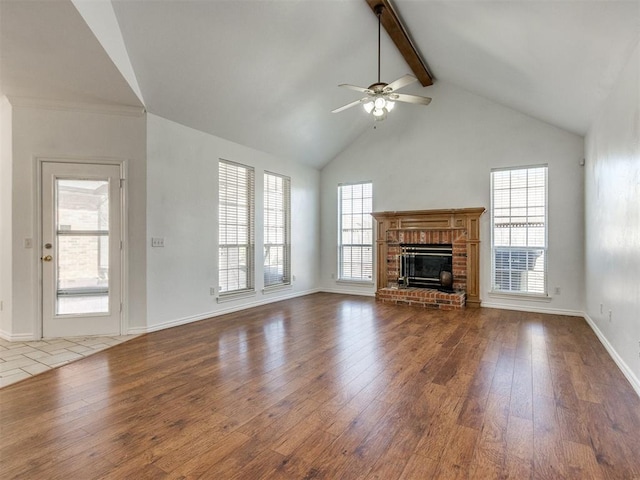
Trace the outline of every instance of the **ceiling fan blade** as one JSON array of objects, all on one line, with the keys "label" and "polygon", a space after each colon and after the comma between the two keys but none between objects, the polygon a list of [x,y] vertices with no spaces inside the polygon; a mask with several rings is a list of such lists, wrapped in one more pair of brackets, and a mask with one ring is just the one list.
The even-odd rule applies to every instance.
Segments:
[{"label": "ceiling fan blade", "polygon": [[344,87],[353,90],[363,93],[371,94],[374,92],[370,90],[370,89],[353,85],[347,84],[340,84],[339,87]]},{"label": "ceiling fan blade", "polygon": [[352,102],[336,109],[332,110],[331,114],[332,113],[338,113],[352,107],[362,103],[366,98],[365,96],[365,98],[358,100]]},{"label": "ceiling fan blade", "polygon": [[389,92],[397,90],[417,81],[417,78],[412,75],[408,74],[392,82],[385,87],[384,86],[384,91]]},{"label": "ceiling fan blade", "polygon": [[430,103],[432,99],[428,97],[418,96],[415,95],[401,94],[394,93],[388,96],[390,100],[408,103],[426,105]]}]

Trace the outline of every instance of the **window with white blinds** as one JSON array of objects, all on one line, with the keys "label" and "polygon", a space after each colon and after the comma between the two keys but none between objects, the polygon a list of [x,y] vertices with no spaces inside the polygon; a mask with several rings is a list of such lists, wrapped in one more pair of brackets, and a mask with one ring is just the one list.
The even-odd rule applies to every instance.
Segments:
[{"label": "window with white blinds", "polygon": [[493,290],[497,292],[507,292],[546,295],[547,291],[546,281],[547,247],[547,166],[536,166],[525,168],[493,170],[491,175],[492,201],[492,264]]},{"label": "window with white blinds", "polygon": [[372,182],[339,185],[339,276],[339,280],[360,281],[372,281],[373,263],[373,220],[371,215],[372,209]]},{"label": "window with white blinds", "polygon": [[264,287],[290,284],[291,279],[290,256],[290,178],[273,173],[265,172],[264,177]]},{"label": "window with white blinds", "polygon": [[250,167],[224,160],[220,160],[219,165],[219,261],[218,265],[219,283],[219,290],[221,294],[226,294],[254,290],[254,284],[254,169]]}]

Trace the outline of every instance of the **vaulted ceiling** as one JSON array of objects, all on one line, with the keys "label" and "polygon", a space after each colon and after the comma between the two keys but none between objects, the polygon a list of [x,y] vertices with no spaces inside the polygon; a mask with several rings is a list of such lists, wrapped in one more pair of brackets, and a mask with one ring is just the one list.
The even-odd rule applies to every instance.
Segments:
[{"label": "vaulted ceiling", "polygon": [[[0,0],[0,93],[13,96],[96,103],[143,106],[152,113],[241,144],[321,168],[371,125],[371,120],[358,107],[335,115],[329,111],[357,98],[357,93],[337,88],[339,82],[367,86],[377,80],[377,20],[364,0],[228,0],[160,1],[100,0],[115,21],[101,22],[100,15],[84,19],[70,0],[36,1]],[[438,1],[394,0],[394,5],[436,81],[448,82],[582,136],[605,98],[640,35],[640,1],[553,0],[549,1]],[[382,33],[382,80],[389,82],[411,71],[387,35]],[[407,93],[431,96],[429,89],[416,84],[406,89]],[[120,41],[124,46],[120,55],[104,51]],[[403,104],[393,115],[400,116],[403,108],[425,108]]]}]

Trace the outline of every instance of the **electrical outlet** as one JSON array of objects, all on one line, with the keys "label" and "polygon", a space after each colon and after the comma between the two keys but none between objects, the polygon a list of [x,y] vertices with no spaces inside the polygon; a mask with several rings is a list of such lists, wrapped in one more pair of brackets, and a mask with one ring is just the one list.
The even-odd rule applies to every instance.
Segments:
[{"label": "electrical outlet", "polygon": [[153,237],[151,240],[151,246],[154,247],[164,247],[164,238],[162,237]]},{"label": "electrical outlet", "polygon": [[216,292],[216,291],[215,287],[210,287],[210,294],[211,296],[215,296]]},{"label": "electrical outlet", "polygon": [[296,275],[292,275],[292,281],[296,281]]},{"label": "electrical outlet", "polygon": [[612,312],[610,309],[608,312],[608,317],[610,323],[612,320]]},{"label": "electrical outlet", "polygon": [[603,314],[604,313],[603,304],[604,303],[600,303],[600,314]]},{"label": "electrical outlet", "polygon": [[555,287],[555,291],[554,289],[555,295],[560,295],[561,293],[561,288],[559,287]]},{"label": "electrical outlet", "polygon": [[335,275],[333,272],[331,275],[331,279],[335,279]]}]

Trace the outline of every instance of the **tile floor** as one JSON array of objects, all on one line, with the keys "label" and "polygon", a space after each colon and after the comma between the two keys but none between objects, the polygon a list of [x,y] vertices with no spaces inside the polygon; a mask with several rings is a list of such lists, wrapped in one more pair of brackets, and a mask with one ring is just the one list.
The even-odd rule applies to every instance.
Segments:
[{"label": "tile floor", "polygon": [[84,357],[136,337],[138,335],[127,335],[123,336],[110,336],[61,338],[37,341],[17,342],[10,342],[0,338],[0,388],[37,374]]}]

